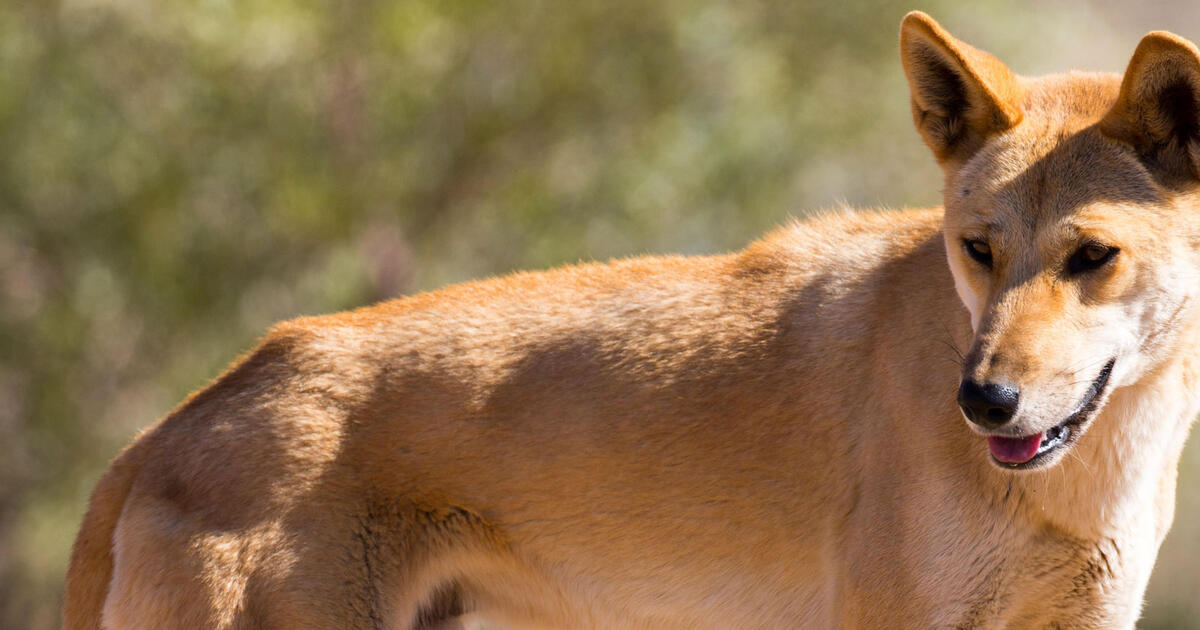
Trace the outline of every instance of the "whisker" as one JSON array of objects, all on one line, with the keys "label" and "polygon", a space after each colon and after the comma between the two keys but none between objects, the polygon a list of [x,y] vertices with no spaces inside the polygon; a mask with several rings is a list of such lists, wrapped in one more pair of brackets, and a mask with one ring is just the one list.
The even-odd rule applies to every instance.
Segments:
[{"label": "whisker", "polygon": [[1095,477],[1091,470],[1082,457],[1077,451],[1077,449],[1073,448],[1069,452],[1070,455],[1073,456],[1088,473],[1090,477]]},{"label": "whisker", "polygon": [[965,359],[962,354],[952,342],[943,341],[943,344],[949,348],[954,353],[955,357],[949,357],[946,359],[962,368]]},{"label": "whisker", "polygon": [[941,325],[946,338],[941,341],[946,347],[950,349],[957,358],[957,364],[961,366],[965,363],[965,354],[960,350],[955,342],[954,337],[946,323],[943,321]]}]

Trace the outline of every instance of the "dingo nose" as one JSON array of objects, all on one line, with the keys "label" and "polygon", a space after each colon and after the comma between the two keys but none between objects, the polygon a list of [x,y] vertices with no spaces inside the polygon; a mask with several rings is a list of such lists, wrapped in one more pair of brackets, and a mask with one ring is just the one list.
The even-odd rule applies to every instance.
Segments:
[{"label": "dingo nose", "polygon": [[985,428],[993,428],[1004,424],[1011,420],[1017,408],[1019,393],[1015,388],[990,383],[981,385],[971,380],[963,380],[958,393],[958,403],[969,420]]}]

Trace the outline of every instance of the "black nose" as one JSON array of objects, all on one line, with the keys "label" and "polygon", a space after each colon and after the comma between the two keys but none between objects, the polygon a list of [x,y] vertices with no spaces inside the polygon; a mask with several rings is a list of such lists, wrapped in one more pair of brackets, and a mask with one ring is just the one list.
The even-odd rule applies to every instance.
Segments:
[{"label": "black nose", "polygon": [[958,393],[958,403],[969,420],[983,427],[994,428],[1009,422],[1012,418],[1018,405],[1019,393],[1015,388],[990,383],[981,385],[971,380],[963,380]]}]

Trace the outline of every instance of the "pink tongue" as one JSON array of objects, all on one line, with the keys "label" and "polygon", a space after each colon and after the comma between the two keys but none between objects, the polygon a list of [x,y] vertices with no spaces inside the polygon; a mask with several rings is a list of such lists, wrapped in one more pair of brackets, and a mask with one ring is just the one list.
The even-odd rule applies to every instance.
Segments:
[{"label": "pink tongue", "polygon": [[993,436],[987,438],[988,443],[991,453],[996,460],[1003,463],[1025,463],[1034,457],[1043,439],[1043,432],[1022,438],[1012,438]]}]

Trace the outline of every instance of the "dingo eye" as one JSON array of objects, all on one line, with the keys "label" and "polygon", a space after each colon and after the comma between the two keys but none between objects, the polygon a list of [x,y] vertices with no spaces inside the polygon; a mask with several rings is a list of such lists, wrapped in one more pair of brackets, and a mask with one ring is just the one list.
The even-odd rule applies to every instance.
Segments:
[{"label": "dingo eye", "polygon": [[992,253],[990,247],[986,242],[975,239],[964,239],[963,243],[966,253],[972,258],[981,264],[989,268],[992,266]]},{"label": "dingo eye", "polygon": [[1071,273],[1078,273],[1093,270],[1101,267],[1113,259],[1119,250],[1115,247],[1111,247],[1092,242],[1081,246],[1071,257],[1068,261],[1068,268]]}]

